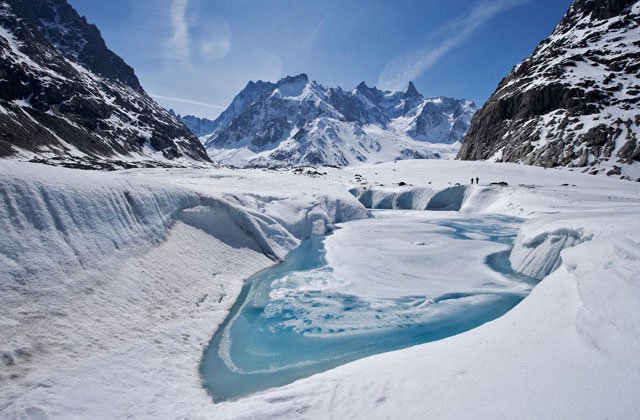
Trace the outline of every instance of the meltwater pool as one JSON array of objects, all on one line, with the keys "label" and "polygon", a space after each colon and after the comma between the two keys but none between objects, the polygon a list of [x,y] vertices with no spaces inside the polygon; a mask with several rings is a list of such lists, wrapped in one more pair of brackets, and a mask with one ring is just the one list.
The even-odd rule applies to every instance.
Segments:
[{"label": "meltwater pool", "polygon": [[[285,384],[363,357],[437,340],[461,333],[501,316],[512,308],[529,293],[536,282],[512,271],[508,260],[509,250],[522,220],[512,217],[488,215],[436,217],[432,221],[426,213],[416,217],[416,212],[376,211],[372,219],[347,223],[334,236],[317,237],[306,240],[281,263],[258,273],[248,279],[229,315],[213,337],[201,361],[201,372],[204,384],[215,401],[224,401]],[[327,262],[325,244],[329,238],[336,249],[331,259],[338,262],[350,254],[370,253],[371,262],[360,258],[361,264],[374,271],[361,270],[365,278],[359,278],[358,264],[346,271],[332,268]],[[444,260],[458,254],[472,253],[478,258],[464,259],[448,264]],[[405,254],[413,256],[409,263],[412,270],[404,270],[399,262]],[[390,241],[399,241],[393,248],[399,255],[391,255],[382,248]]]}]

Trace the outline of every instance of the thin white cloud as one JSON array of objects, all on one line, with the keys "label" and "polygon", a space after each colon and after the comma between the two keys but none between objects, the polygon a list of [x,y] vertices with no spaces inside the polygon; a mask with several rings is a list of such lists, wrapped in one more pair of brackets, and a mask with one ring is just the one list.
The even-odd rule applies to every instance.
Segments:
[{"label": "thin white cloud", "polygon": [[431,33],[430,40],[424,48],[412,51],[403,55],[396,57],[389,61],[379,76],[377,85],[381,88],[391,90],[400,90],[405,88],[409,81],[414,80],[419,77],[439,60],[442,56],[468,39],[470,35],[484,23],[496,15],[505,11],[523,5],[531,0],[494,0],[479,3],[467,14],[445,24],[435,30]]},{"label": "thin white cloud", "polygon": [[170,10],[170,19],[172,32],[172,36],[168,39],[166,51],[168,60],[188,60],[191,54],[190,45],[189,27],[187,19],[187,11],[189,0],[172,0]]},{"label": "thin white cloud", "polygon": [[154,98],[163,100],[168,101],[177,102],[186,104],[206,107],[218,109],[225,109],[226,107],[220,105],[181,98],[174,97],[150,93],[149,95]]},{"label": "thin white cloud", "polygon": [[207,23],[207,29],[202,28],[200,31],[200,38],[198,44],[200,58],[206,61],[217,60],[224,58],[231,52],[232,42],[231,30],[230,26],[226,21],[212,22],[210,19]]},{"label": "thin white cloud", "polygon": [[201,57],[206,60],[214,60],[221,59],[227,56],[231,49],[231,39],[227,37],[220,38],[215,38],[204,40],[200,42],[200,48],[199,48]]},{"label": "thin white cloud", "polygon": [[323,28],[327,19],[327,16],[324,16],[309,30],[306,31],[306,35],[303,35],[300,39],[301,51],[307,52],[311,50],[319,34]]}]

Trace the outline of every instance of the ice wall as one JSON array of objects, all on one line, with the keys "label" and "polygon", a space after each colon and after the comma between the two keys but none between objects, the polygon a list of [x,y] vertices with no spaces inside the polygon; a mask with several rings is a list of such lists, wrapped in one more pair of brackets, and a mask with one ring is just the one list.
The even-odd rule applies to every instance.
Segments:
[{"label": "ice wall", "polygon": [[[197,205],[199,201],[197,194],[188,191],[165,187],[150,187],[128,182],[115,182],[83,172],[69,171],[71,182],[60,178],[45,170],[20,179],[13,178],[9,175],[0,177],[0,230],[2,237],[0,244],[0,279],[17,281],[32,277],[61,276],[110,254],[129,248],[161,241],[174,220],[176,212],[184,208]],[[6,286],[4,280],[0,284]]]},{"label": "ice wall", "polygon": [[208,195],[186,188],[155,182],[148,178],[46,167],[42,165],[17,165],[5,164],[0,170],[0,287],[10,287],[9,282],[19,282],[29,278],[61,277],[109,255],[134,252],[138,248],[163,241],[175,221],[179,220],[202,230],[233,247],[248,248],[262,253],[275,260],[282,258],[304,238],[325,233],[337,222],[366,216],[366,211],[354,200],[349,202],[327,195],[317,195],[305,201],[287,201],[281,198],[267,197],[260,203],[253,198],[226,194]]},{"label": "ice wall", "polygon": [[469,191],[468,186],[458,185],[441,189],[421,188],[401,188],[393,189],[373,187],[361,188],[355,187],[349,190],[366,208],[373,209],[423,210],[459,211],[461,209]]},{"label": "ice wall", "polygon": [[562,256],[564,250],[606,234],[608,229],[602,225],[603,215],[599,213],[568,213],[566,214],[545,216],[527,221],[520,230],[511,252],[510,259],[513,268],[520,273],[539,279],[544,278],[559,267],[563,261]]}]

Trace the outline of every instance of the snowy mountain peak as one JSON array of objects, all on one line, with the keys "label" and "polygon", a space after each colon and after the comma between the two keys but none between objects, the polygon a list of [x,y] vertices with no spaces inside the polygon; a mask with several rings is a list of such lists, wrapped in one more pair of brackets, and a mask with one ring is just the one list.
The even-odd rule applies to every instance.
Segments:
[{"label": "snowy mountain peak", "polygon": [[410,81],[406,90],[404,93],[405,98],[406,97],[418,97],[422,98],[422,96],[418,91],[412,81]]},{"label": "snowy mountain peak", "polygon": [[411,82],[405,92],[383,92],[362,82],[352,91],[345,91],[340,88],[327,88],[310,79],[303,73],[283,78],[275,83],[264,82],[250,83],[235,97],[231,104],[213,124],[216,128],[203,140],[211,157],[221,163],[243,166],[261,166],[315,164],[328,164],[342,166],[368,161],[392,160],[413,157],[421,158],[436,157],[455,152],[476,108],[470,101],[449,99],[447,103],[439,105],[423,97]]},{"label": "snowy mountain peak", "polygon": [[303,73],[296,76],[290,77],[286,77],[282,79],[276,83],[276,87],[271,95],[277,95],[281,97],[292,98],[299,97],[304,94],[307,87],[310,83],[306,74]]},{"label": "snowy mountain peak", "polygon": [[536,165],[548,167],[565,166],[593,174],[604,174],[631,179],[640,179],[640,42],[640,3],[636,0],[576,0],[550,36],[541,42],[532,54],[507,75],[487,102],[474,118],[459,154],[459,158],[471,160],[487,159]]},{"label": "snowy mountain peak", "polygon": [[288,76],[281,79],[276,83],[276,87],[278,88],[282,86],[294,84],[305,84],[309,82],[309,79],[307,75],[308,74],[302,73],[299,74],[294,76]]}]

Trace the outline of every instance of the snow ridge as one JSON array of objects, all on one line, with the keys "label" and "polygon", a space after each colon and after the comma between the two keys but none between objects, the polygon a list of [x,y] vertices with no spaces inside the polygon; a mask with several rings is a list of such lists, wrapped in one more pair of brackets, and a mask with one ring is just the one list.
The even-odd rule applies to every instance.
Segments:
[{"label": "snow ridge", "polygon": [[230,105],[213,124],[215,128],[203,141],[213,161],[243,167],[259,167],[309,165],[349,166],[363,163],[412,158],[437,158],[450,156],[455,153],[476,109],[471,101],[446,98],[424,98],[411,82],[405,92],[381,91],[362,82],[353,91],[345,91],[340,88],[328,88],[308,79],[306,74],[285,77],[276,83],[262,82],[250,82],[236,97]]}]

